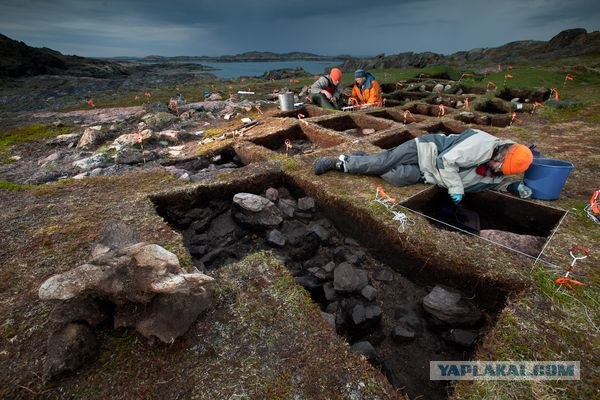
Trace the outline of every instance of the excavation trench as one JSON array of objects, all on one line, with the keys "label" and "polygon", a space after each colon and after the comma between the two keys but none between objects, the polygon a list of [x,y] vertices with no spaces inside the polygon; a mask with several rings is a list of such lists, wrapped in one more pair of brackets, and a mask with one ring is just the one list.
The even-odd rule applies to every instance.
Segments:
[{"label": "excavation trench", "polygon": [[[243,181],[236,181],[208,187],[200,186],[192,192],[177,192],[152,196],[157,211],[171,226],[180,231],[196,268],[207,271],[244,259],[247,254],[262,250],[269,250],[284,263],[299,284],[306,288],[322,311],[325,319],[353,346],[353,350],[365,355],[373,365],[380,369],[394,386],[412,398],[446,399],[453,390],[447,383],[429,380],[429,362],[436,360],[465,360],[471,358],[475,346],[492,326],[508,295],[515,288],[513,283],[484,281],[476,276],[458,273],[442,259],[427,263],[402,251],[372,217],[332,198],[323,191],[316,191],[315,197],[306,197],[306,191],[289,176],[278,173],[263,173],[249,176]],[[460,297],[456,318],[444,320],[430,300],[439,295]],[[256,219],[256,203],[251,204],[252,213],[239,204],[255,199],[251,193],[270,200],[262,219]]]}]

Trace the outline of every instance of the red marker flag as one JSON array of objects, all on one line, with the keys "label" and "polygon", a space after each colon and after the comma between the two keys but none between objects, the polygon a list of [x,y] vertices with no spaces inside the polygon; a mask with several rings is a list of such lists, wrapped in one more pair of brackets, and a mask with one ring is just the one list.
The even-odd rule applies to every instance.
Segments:
[{"label": "red marker flag", "polygon": [[501,64],[498,64],[497,69],[498,71],[502,71],[502,67]]},{"label": "red marker flag", "polygon": [[567,74],[565,77],[565,81],[570,80],[570,81],[574,80],[574,78],[571,74]]},{"label": "red marker flag", "polygon": [[510,74],[506,74],[505,77],[506,79],[510,79],[514,77]]},{"label": "red marker flag", "polygon": [[90,99],[87,100],[87,104],[92,107],[95,107],[95,105],[93,101],[94,100],[90,98]]},{"label": "red marker flag", "polygon": [[554,93],[555,99],[555,101],[559,101],[559,96],[558,92],[556,88],[552,88],[552,93]]}]

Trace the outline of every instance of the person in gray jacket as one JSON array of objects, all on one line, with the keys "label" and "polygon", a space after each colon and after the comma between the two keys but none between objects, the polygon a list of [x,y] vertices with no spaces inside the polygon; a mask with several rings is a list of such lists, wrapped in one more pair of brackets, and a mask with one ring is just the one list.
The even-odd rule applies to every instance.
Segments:
[{"label": "person in gray jacket", "polygon": [[446,188],[453,201],[458,204],[462,199],[465,192],[475,192],[491,189],[513,192],[523,198],[531,197],[532,191],[521,182],[512,182],[504,177],[522,173],[531,165],[533,158],[531,150],[525,146],[512,141],[498,138],[478,129],[469,129],[460,134],[447,135],[442,133],[426,134],[406,142],[396,147],[371,155],[341,155],[337,158],[327,157],[317,159],[314,164],[315,174],[319,175],[331,170],[360,174],[378,175],[388,182],[396,186],[404,186],[421,182],[433,184]]},{"label": "person in gray jacket", "polygon": [[311,97],[311,102],[316,105],[324,108],[333,109],[337,109],[341,106],[340,98],[342,94],[342,88],[341,84],[342,76],[342,71],[338,68],[332,68],[329,74],[321,77],[315,82],[312,85],[310,89]]}]

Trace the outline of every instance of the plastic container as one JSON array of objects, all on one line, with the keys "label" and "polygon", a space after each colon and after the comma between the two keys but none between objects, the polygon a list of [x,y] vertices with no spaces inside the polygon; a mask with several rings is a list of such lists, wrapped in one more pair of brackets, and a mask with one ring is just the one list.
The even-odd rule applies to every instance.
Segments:
[{"label": "plastic container", "polygon": [[553,200],[558,199],[569,174],[574,167],[570,162],[559,160],[544,158],[534,158],[532,163],[525,173],[524,178],[524,184],[532,189],[532,197],[536,199],[545,200]]},{"label": "plastic container", "polygon": [[278,95],[279,105],[280,103],[280,110],[283,111],[293,111],[294,109],[294,94],[291,92],[285,92],[287,93],[282,93]]}]

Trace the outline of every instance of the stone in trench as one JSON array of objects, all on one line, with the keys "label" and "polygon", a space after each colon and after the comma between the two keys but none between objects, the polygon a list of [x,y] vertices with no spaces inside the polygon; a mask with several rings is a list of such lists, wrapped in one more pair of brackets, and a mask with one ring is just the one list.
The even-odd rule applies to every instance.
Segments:
[{"label": "stone in trench", "polygon": [[352,351],[356,353],[364,356],[370,361],[375,361],[377,358],[377,353],[375,349],[370,342],[366,341],[355,342],[351,347]]},{"label": "stone in trench", "polygon": [[267,189],[265,193],[265,197],[269,200],[275,203],[279,198],[279,191],[275,188],[270,187],[270,188]]},{"label": "stone in trench", "polygon": [[86,158],[72,162],[73,166],[82,169],[80,170],[88,171],[93,169],[107,166],[110,162],[109,157],[104,153],[98,153]]},{"label": "stone in trench", "polygon": [[472,347],[479,334],[479,332],[475,330],[456,329],[452,329],[443,333],[442,336],[447,342],[453,343],[462,347]]},{"label": "stone in trench", "polygon": [[375,299],[377,294],[377,290],[373,287],[369,285],[366,285],[361,291],[362,296],[367,300],[369,301],[373,301]]},{"label": "stone in trench", "polygon": [[470,326],[475,324],[482,318],[482,313],[474,305],[463,299],[461,293],[447,289],[437,284],[430,293],[423,298],[423,307],[425,311],[433,317],[433,322],[437,324],[458,325],[466,325]]},{"label": "stone in trench", "polygon": [[319,224],[314,224],[310,225],[309,230],[313,231],[319,238],[323,243],[327,243],[331,235],[328,229]]},{"label": "stone in trench", "polygon": [[334,329],[336,328],[335,320],[335,316],[332,314],[321,311],[321,314],[330,327]]},{"label": "stone in trench", "polygon": [[281,211],[283,215],[290,218],[294,216],[295,210],[296,212],[297,202],[294,200],[290,199],[280,198],[277,203],[277,208]]},{"label": "stone in trench", "polygon": [[302,211],[303,212],[307,212],[311,213],[315,211],[315,202],[313,198],[311,197],[303,197],[298,199],[298,210]]},{"label": "stone in trench", "polygon": [[381,281],[388,282],[393,280],[393,272],[387,269],[380,269],[375,272],[373,278],[374,279],[378,281]]},{"label": "stone in trench", "polygon": [[390,335],[392,340],[397,343],[401,343],[411,341],[415,338],[415,332],[411,329],[407,327],[399,325],[394,327]]},{"label": "stone in trench", "polygon": [[243,226],[253,229],[263,230],[276,227],[283,222],[283,217],[281,213],[274,203],[264,197],[249,193],[237,193],[233,198],[233,206],[234,210],[233,215],[234,219]]},{"label": "stone in trench", "polygon": [[267,233],[267,235],[266,239],[268,244],[277,247],[284,247],[286,243],[286,239],[284,235],[278,230],[277,229],[273,229]]},{"label": "stone in trench", "polygon": [[347,293],[358,292],[368,284],[368,275],[366,271],[355,268],[350,264],[346,262],[343,262],[336,267],[334,271],[334,286],[335,290],[341,293]]}]

